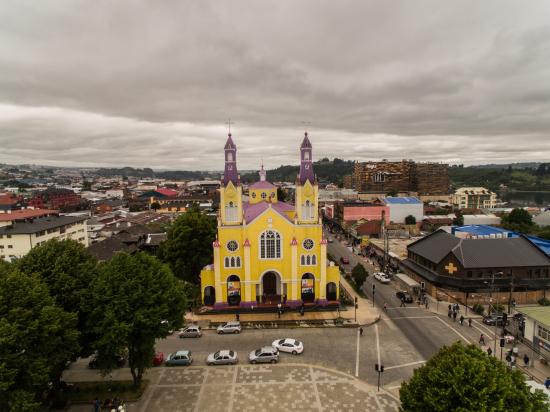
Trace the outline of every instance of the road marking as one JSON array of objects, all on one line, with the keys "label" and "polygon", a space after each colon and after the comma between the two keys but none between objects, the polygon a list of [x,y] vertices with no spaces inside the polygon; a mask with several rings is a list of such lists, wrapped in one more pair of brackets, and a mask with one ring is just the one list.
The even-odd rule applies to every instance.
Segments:
[{"label": "road marking", "polygon": [[479,328],[474,325],[474,327],[480,331],[480,332],[488,334],[494,336],[490,339],[494,339],[495,334],[494,333],[494,332],[483,324],[478,322],[478,321],[475,320],[472,322],[477,324],[485,330],[485,332]]},{"label": "road marking", "polygon": [[408,316],[402,317],[388,317],[388,319],[396,320],[397,319],[427,319],[438,318],[438,317],[434,315],[432,316],[416,316],[406,317]]},{"label": "road marking", "polygon": [[378,324],[375,324],[376,343],[377,351],[377,355],[378,365],[381,365],[380,353],[379,336],[378,328]]},{"label": "road marking", "polygon": [[423,360],[421,361],[411,362],[409,363],[398,365],[387,367],[385,367],[385,370],[389,370],[398,368],[410,366],[424,363],[427,361]]},{"label": "road marking", "polygon": [[467,343],[470,344],[471,342],[459,332],[454,328],[447,324],[444,320],[439,317],[437,317],[443,324],[452,330]]},{"label": "road marking", "polygon": [[385,389],[390,390],[398,389],[401,388],[401,385],[397,385],[397,386],[386,387]]},{"label": "road marking", "polygon": [[357,333],[357,342],[356,355],[356,359],[355,376],[358,377],[359,375],[359,353],[360,345],[359,347],[360,339],[360,331],[358,328]]},{"label": "road marking", "polygon": [[407,306],[403,307],[387,307],[387,310],[402,309],[422,309],[424,308],[420,308],[415,306]]}]

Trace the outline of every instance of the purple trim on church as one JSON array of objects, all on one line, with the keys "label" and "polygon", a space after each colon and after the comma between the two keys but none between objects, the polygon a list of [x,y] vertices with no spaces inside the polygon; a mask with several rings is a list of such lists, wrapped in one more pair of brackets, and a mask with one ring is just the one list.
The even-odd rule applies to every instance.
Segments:
[{"label": "purple trim on church", "polygon": [[315,177],[313,169],[312,156],[312,146],[309,140],[307,132],[305,132],[303,140],[300,147],[300,164],[299,181],[302,186],[305,182],[309,180],[312,185],[315,181]]},{"label": "purple trim on church", "polygon": [[228,138],[224,148],[225,152],[225,164],[224,173],[222,179],[224,186],[228,184],[231,180],[235,186],[239,183],[239,179],[236,160],[237,150],[236,146],[233,141],[231,134],[228,134]]},{"label": "purple trim on church", "polygon": [[241,301],[240,303],[240,307],[243,308],[249,309],[253,306],[257,307],[258,305],[259,304],[255,301]]},{"label": "purple trim on church", "polygon": [[287,300],[286,305],[291,308],[294,309],[295,309],[301,306],[302,304],[302,300]]},{"label": "purple trim on church", "polygon": [[327,306],[329,302],[327,301],[329,300],[323,299],[317,299],[317,305],[322,306]]},{"label": "purple trim on church", "polygon": [[213,308],[216,309],[225,309],[229,307],[228,303],[224,302],[215,302]]}]

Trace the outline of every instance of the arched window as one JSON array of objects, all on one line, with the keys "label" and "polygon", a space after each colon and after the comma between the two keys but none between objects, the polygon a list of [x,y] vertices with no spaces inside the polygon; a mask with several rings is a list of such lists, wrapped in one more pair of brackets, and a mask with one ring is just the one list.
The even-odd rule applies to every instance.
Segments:
[{"label": "arched window", "polygon": [[233,156],[232,152],[228,152],[227,155],[227,160],[228,162],[232,162],[233,160]]},{"label": "arched window", "polygon": [[271,230],[269,230],[262,233],[260,237],[260,258],[265,259],[279,259],[281,256],[281,238],[280,234]]},{"label": "arched window", "polygon": [[231,257],[231,265],[229,266],[234,267],[235,267],[235,258],[233,257]]},{"label": "arched window", "polygon": [[241,262],[240,257],[236,257],[236,267],[241,267]]},{"label": "arched window", "polygon": [[229,257],[225,257],[224,262],[224,266],[226,267],[230,267],[230,264]]},{"label": "arched window", "polygon": [[238,208],[235,206],[233,202],[229,202],[229,203],[225,208],[225,220],[228,222],[234,222],[238,221],[238,216],[237,211],[238,213]]},{"label": "arched window", "polygon": [[311,260],[309,259],[311,259],[309,255],[307,255],[306,260],[306,264],[309,265],[311,264]]},{"label": "arched window", "polygon": [[318,264],[316,262],[316,255],[313,255],[312,258],[311,264],[314,265]]},{"label": "arched window", "polygon": [[301,255],[301,265],[305,265],[305,255]]},{"label": "arched window", "polygon": [[314,214],[313,210],[314,205],[308,200],[306,200],[305,204],[302,205],[302,218],[305,220],[311,220],[314,218]]}]

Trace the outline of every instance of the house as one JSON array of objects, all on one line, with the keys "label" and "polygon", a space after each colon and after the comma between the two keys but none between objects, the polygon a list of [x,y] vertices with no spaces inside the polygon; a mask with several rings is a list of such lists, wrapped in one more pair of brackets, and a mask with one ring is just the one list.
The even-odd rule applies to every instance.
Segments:
[{"label": "house", "polygon": [[390,221],[394,223],[405,223],[406,216],[413,216],[416,222],[421,222],[424,214],[424,205],[417,197],[384,197],[383,202],[389,207],[389,213]]},{"label": "house", "polygon": [[520,330],[524,339],[524,343],[528,344],[538,355],[549,361],[550,359],[550,307],[546,306],[542,306],[528,307],[523,307],[515,308],[517,312],[523,315],[523,324]]},{"label": "house", "polygon": [[456,190],[452,197],[452,202],[453,206],[459,209],[480,209],[495,208],[497,201],[497,194],[483,187],[464,187]]},{"label": "house", "polygon": [[460,238],[442,230],[439,230],[407,246],[407,259],[401,262],[409,275],[425,285],[426,292],[435,297],[450,296],[466,304],[470,296],[470,304],[473,298],[479,303],[484,303],[491,292],[500,294],[500,301],[505,303],[514,298],[519,303],[534,303],[544,295],[545,291],[550,285],[550,258],[537,247],[525,236],[506,238]]},{"label": "house", "polygon": [[73,208],[79,206],[81,202],[80,198],[74,191],[63,188],[49,188],[41,192],[37,193],[34,197],[29,200],[28,205],[34,208],[45,209],[64,209]]}]

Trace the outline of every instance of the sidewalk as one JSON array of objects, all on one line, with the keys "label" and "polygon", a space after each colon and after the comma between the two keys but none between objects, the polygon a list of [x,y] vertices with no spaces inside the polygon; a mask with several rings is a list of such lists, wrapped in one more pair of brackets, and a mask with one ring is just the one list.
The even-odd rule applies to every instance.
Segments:
[{"label": "sidewalk", "polygon": [[[372,307],[372,301],[364,298],[358,295],[358,294],[350,284],[344,276],[341,276],[340,283],[352,297],[352,299],[358,298],[357,299],[358,306],[357,311],[357,323],[360,325],[369,325],[375,322],[380,319],[380,310],[376,307]],[[348,319],[351,313],[351,318],[354,318],[354,310],[352,306],[345,314]],[[342,312],[343,316],[344,318],[344,312]]]}]

